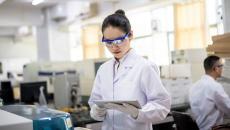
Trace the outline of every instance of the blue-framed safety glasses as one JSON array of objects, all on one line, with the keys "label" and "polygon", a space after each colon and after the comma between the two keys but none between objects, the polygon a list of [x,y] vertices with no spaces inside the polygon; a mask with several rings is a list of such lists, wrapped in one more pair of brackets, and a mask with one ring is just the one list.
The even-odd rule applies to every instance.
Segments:
[{"label": "blue-framed safety glasses", "polygon": [[102,39],[102,43],[109,46],[116,45],[121,45],[121,42],[122,44],[124,40],[127,39],[130,33],[126,33],[125,35],[112,40],[108,39],[105,39],[103,35]]}]

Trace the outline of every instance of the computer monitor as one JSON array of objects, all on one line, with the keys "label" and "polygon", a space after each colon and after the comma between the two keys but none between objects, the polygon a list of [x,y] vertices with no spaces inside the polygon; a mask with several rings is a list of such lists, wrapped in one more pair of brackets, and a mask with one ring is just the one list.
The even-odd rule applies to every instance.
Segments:
[{"label": "computer monitor", "polygon": [[0,61],[0,74],[2,74],[3,73],[2,64]]},{"label": "computer monitor", "polygon": [[98,61],[100,62],[96,62],[94,63],[95,73],[95,77],[96,75],[98,70],[103,63],[105,63],[105,61]]},{"label": "computer monitor", "polygon": [[36,102],[38,103],[39,102],[40,88],[40,87],[44,87],[43,92],[45,96],[47,102],[48,97],[47,99],[47,94],[48,96],[47,87],[47,82],[45,81],[40,81],[38,82],[26,82],[20,83],[20,95],[21,99],[20,97],[22,103],[29,104],[34,104]]},{"label": "computer monitor", "polygon": [[6,105],[13,104],[15,101],[14,96],[13,89],[11,85],[11,82],[9,81],[1,81],[1,86],[0,84],[1,88],[0,96],[3,100],[3,104]]}]

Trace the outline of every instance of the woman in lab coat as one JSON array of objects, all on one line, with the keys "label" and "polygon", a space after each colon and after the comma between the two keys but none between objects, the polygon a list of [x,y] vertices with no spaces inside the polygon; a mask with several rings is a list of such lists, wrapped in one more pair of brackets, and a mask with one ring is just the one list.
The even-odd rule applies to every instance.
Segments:
[{"label": "woman in lab coat", "polygon": [[[130,48],[130,42],[133,37],[133,33],[131,30],[131,26],[123,10],[117,10],[115,13],[108,16],[104,19],[102,26],[102,31],[103,35],[102,42],[106,44],[107,49],[111,52],[114,58],[101,65],[97,73],[91,95],[89,100],[89,104],[91,108],[90,114],[92,118],[96,120],[103,121],[102,130],[152,130],[152,123],[160,121],[164,119],[170,111],[171,101],[169,94],[163,86],[160,79],[158,67],[155,64],[136,54],[134,50]],[[124,100],[137,100],[143,108],[139,109],[129,104],[117,105],[119,104],[107,104],[105,109],[98,106],[93,102],[97,100],[107,100],[111,101]]]}]

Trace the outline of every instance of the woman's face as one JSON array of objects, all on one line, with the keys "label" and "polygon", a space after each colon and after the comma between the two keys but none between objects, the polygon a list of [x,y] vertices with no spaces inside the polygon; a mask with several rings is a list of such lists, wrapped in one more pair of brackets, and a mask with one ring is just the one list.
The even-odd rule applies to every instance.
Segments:
[{"label": "woman's face", "polygon": [[[118,45],[113,45],[115,44],[110,45],[106,45],[106,46],[108,49],[116,59],[120,59],[127,53],[130,48],[130,41],[132,37],[132,32],[130,32],[131,34],[128,38],[124,39],[124,41]],[[111,40],[113,40],[120,37],[125,36],[123,35],[127,34],[119,29],[120,28],[115,27],[109,26],[106,28],[105,29],[103,33],[104,39]]]}]

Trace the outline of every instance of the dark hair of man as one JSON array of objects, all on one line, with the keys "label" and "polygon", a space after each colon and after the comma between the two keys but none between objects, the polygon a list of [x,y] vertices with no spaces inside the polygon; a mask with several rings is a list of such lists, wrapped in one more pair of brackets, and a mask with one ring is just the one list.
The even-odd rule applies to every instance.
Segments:
[{"label": "dark hair of man", "polygon": [[115,11],[115,13],[108,16],[104,19],[102,26],[102,32],[104,32],[105,28],[109,27],[107,26],[117,27],[123,31],[123,32],[128,33],[130,32],[131,28],[131,27],[130,23],[128,19],[125,15],[125,12],[123,10],[119,9],[120,10]]},{"label": "dark hair of man", "polygon": [[219,62],[220,58],[220,57],[214,55],[210,55],[212,56],[209,56],[205,59],[203,63],[204,67],[206,73],[211,71],[215,65],[218,60]]}]

